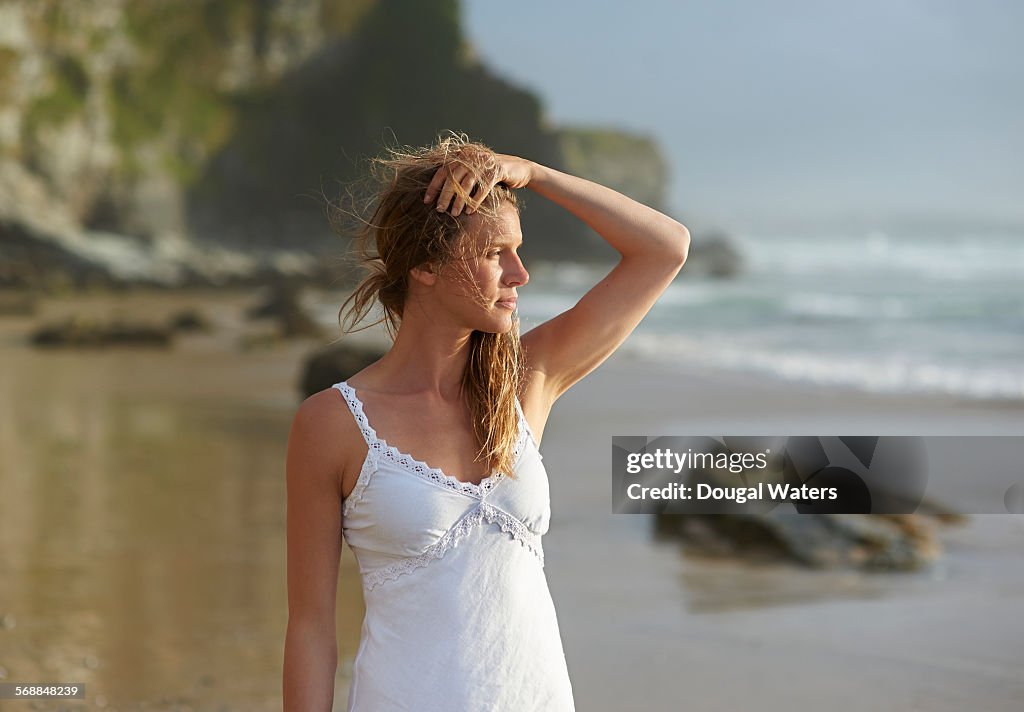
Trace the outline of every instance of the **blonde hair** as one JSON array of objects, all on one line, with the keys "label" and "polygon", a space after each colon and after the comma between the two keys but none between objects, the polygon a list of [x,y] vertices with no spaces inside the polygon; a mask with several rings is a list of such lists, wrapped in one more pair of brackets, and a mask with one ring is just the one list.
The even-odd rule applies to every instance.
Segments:
[{"label": "blonde hair", "polygon": [[[386,156],[370,159],[370,176],[380,182],[371,197],[372,216],[357,227],[354,255],[365,274],[339,309],[339,323],[346,334],[383,323],[393,341],[397,333],[409,289],[409,270],[429,262],[438,272],[446,270],[468,288],[470,297],[487,304],[464,258],[476,244],[475,237],[467,231],[465,210],[457,217],[436,210],[435,201],[425,205],[423,200],[427,187],[440,167],[462,165],[472,171],[480,182],[493,183],[499,163],[493,150],[483,144],[470,141],[466,134],[449,134],[432,145],[419,148],[402,147],[388,148]],[[470,339],[470,353],[462,381],[462,393],[470,409],[479,450],[476,458],[487,463],[488,468],[514,478],[512,468],[520,427],[515,403],[524,382],[524,359],[519,338],[519,320],[515,315],[512,328],[508,333],[473,332]],[[502,183],[496,183],[473,215],[487,241],[498,231],[487,229],[496,223],[503,203],[520,210],[514,191]],[[361,327],[355,328],[378,302],[384,315]],[[455,192],[468,203],[471,198],[457,181]]]}]

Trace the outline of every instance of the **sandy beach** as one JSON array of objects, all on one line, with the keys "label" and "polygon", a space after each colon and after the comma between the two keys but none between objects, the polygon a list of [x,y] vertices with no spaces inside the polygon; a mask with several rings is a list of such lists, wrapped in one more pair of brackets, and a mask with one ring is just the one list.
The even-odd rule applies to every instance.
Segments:
[{"label": "sandy beach", "polygon": [[[51,317],[76,309],[162,316],[183,305],[201,305],[219,326],[214,334],[182,337],[170,351],[35,351],[22,343],[32,321],[8,318],[0,329],[0,425],[0,479],[8,496],[0,508],[0,531],[9,547],[0,560],[0,620],[7,620],[0,662],[7,679],[83,679],[93,686],[85,709],[279,710],[280,668],[286,618],[283,461],[301,357],[318,345],[308,339],[243,352],[236,345],[246,329],[239,314],[254,301],[252,294],[198,295],[149,294],[46,302],[42,314]],[[1023,636],[1018,612],[1024,602],[1024,518],[1012,515],[972,515],[965,525],[940,528],[945,554],[933,568],[912,574],[865,574],[847,571],[816,572],[781,564],[749,564],[686,554],[674,543],[653,543],[649,516],[610,514],[610,439],[612,435],[865,434],[1024,434],[1024,409],[1021,404],[875,395],[792,384],[680,364],[674,368],[616,355],[556,403],[540,444],[551,485],[552,523],[545,540],[546,566],[579,710],[793,710],[826,706],[831,710],[1018,710],[1024,697]],[[357,568],[348,547],[344,548],[338,598],[339,665],[334,709],[343,711],[362,612]]]},{"label": "sandy beach", "polygon": [[[516,3],[390,0],[137,1],[0,0],[0,712],[282,712],[289,622],[288,699],[319,699],[318,712],[347,712],[354,674],[358,712],[557,712],[569,705],[548,604],[553,603],[577,712],[1024,712],[1024,168],[1024,96],[1011,79],[1024,73],[1024,2],[804,2]],[[534,451],[522,427],[511,449],[512,404],[489,419],[448,393],[466,343],[486,345],[465,362],[470,381],[521,372],[511,345],[475,331],[550,325],[521,349],[556,384],[616,343],[615,353],[556,402]],[[382,325],[346,335],[343,328],[404,317],[402,355],[295,417],[305,398],[353,376],[393,345]],[[485,470],[465,447],[496,422],[515,463],[471,486],[442,475]],[[11,688],[77,685],[80,698],[8,696]],[[419,375],[438,376],[432,387],[402,393]]]},{"label": "sandy beach", "polygon": [[546,542],[548,578],[558,609],[579,710],[657,710],[810,709],[825,705],[832,710],[1016,710],[1024,696],[1024,645],[1017,611],[1024,602],[1024,518],[1008,514],[972,516],[966,525],[939,529],[946,554],[932,570],[906,575],[808,571],[781,565],[754,566],[684,556],[674,544],[651,544],[648,516],[610,514],[610,436],[630,434],[952,435],[1024,434],[1024,409],[1018,404],[967,402],[944,397],[893,397],[808,387],[722,372],[675,369],[613,357],[557,403],[541,444],[551,483],[554,515]]}]

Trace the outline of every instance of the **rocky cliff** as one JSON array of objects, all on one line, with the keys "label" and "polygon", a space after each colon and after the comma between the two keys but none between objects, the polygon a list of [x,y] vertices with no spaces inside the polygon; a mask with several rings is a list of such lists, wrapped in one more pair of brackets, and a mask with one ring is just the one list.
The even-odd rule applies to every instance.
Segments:
[{"label": "rocky cliff", "polygon": [[[603,182],[660,207],[666,170],[656,146],[648,140],[603,130],[548,127],[539,99],[528,90],[511,85],[479,62],[463,36],[458,0],[197,0],[183,3],[154,0],[8,0],[0,6],[0,249],[17,235],[22,256],[29,235],[59,245],[90,261],[119,263],[120,277],[174,281],[185,275],[246,272],[268,255],[280,264],[282,253],[294,257],[289,264],[301,271],[304,255],[342,252],[346,244],[329,230],[320,195],[330,195],[360,174],[362,158],[377,154],[385,142],[422,146],[447,129],[462,131],[502,152],[514,153]],[[527,195],[523,230],[533,237],[524,248],[527,258],[602,259],[614,254],[579,222],[549,202]]]}]

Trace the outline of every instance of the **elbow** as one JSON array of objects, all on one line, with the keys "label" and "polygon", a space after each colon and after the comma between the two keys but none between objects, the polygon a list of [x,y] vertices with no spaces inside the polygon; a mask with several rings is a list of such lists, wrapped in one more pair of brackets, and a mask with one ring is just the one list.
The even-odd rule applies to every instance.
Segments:
[{"label": "elbow", "polygon": [[690,244],[690,234],[687,228],[679,222],[678,225],[677,236],[674,242],[672,252],[672,257],[679,267],[682,267],[688,256]]}]

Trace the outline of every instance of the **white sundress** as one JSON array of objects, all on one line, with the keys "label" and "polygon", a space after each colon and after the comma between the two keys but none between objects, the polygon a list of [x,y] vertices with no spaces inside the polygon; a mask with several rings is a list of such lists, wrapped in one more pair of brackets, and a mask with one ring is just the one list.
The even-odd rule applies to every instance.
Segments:
[{"label": "white sundress", "polygon": [[518,401],[519,435],[515,453],[514,480],[498,471],[476,485],[460,481],[388,445],[371,427],[355,390],[344,381],[333,386],[342,394],[368,445],[368,453],[352,492],[343,502],[343,535],[358,561],[366,609],[349,692],[348,712],[574,712],[574,701],[554,607],[543,568],[541,538],[550,524],[550,504],[547,473]]}]

